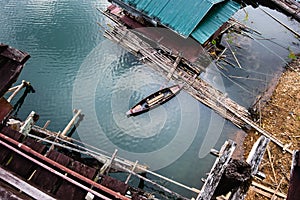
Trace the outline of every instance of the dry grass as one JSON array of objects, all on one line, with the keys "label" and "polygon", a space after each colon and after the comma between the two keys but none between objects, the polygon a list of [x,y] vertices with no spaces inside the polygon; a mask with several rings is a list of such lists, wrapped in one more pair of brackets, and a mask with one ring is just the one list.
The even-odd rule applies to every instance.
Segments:
[{"label": "dry grass", "polygon": [[[271,98],[261,112],[262,117],[261,122],[263,128],[274,135],[280,141],[285,144],[291,144],[290,149],[295,150],[300,148],[300,57],[292,62],[290,66],[299,71],[289,70],[283,73],[275,90]],[[264,159],[259,170],[266,174],[266,179],[259,182],[262,184],[275,190],[278,188],[278,191],[287,194],[290,174],[291,160],[291,154],[283,152],[281,148],[271,142],[264,156]],[[253,145],[260,135],[254,132],[250,132],[244,142],[244,146],[245,158]],[[271,199],[250,191],[249,191],[246,199],[248,200],[267,199]]]}]

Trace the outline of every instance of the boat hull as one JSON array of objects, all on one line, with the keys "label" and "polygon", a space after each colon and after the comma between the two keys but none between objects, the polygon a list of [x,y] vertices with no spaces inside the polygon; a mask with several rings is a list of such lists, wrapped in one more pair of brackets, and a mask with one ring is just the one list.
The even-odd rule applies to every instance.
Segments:
[{"label": "boat hull", "polygon": [[182,89],[182,85],[173,85],[175,86],[170,86],[172,87],[162,89],[148,96],[139,102],[134,106],[127,112],[126,113],[127,116],[135,116],[149,111],[150,110],[155,108],[165,103],[171,99],[178,94],[181,89]]}]

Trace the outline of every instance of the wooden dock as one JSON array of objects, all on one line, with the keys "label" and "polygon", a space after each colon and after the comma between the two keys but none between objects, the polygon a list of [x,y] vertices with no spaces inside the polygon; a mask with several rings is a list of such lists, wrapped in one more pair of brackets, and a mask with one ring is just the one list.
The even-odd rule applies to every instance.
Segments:
[{"label": "wooden dock", "polygon": [[[113,41],[119,44],[133,54],[139,57],[144,62],[150,66],[154,69],[160,72],[165,75],[168,79],[171,78],[179,82],[185,83],[184,88],[189,94],[202,103],[206,105],[211,108],[218,113],[224,118],[229,120],[239,127],[245,127],[245,122],[237,117],[232,111],[236,112],[240,115],[248,119],[249,119],[250,114],[247,109],[239,105],[233,101],[224,94],[203,80],[199,78],[197,74],[192,73],[183,67],[179,66],[182,62],[178,63],[177,57],[174,61],[161,53],[145,42],[139,37],[130,30],[125,27],[126,26],[116,25],[110,30],[106,30],[104,36]],[[230,112],[224,105],[232,109]],[[180,59],[184,62],[184,57]]]},{"label": "wooden dock", "polygon": [[[112,15],[104,12],[104,14],[114,21],[116,24],[109,29],[105,30],[104,36],[120,45],[131,53],[139,58],[146,64],[170,79],[171,78],[178,82],[185,83],[184,90],[190,94],[193,97],[219,114],[224,118],[230,121],[238,127],[241,128],[252,128],[266,137],[279,146],[285,151],[292,153],[288,146],[280,141],[271,134],[252,121],[250,114],[247,109],[232,100],[223,93],[215,88],[205,81],[198,77],[198,74],[193,73],[181,65],[188,63],[184,58],[176,59],[179,57],[172,59],[159,52],[159,51],[143,40],[140,36],[128,29],[123,25]],[[204,68],[200,66],[197,68]]]}]

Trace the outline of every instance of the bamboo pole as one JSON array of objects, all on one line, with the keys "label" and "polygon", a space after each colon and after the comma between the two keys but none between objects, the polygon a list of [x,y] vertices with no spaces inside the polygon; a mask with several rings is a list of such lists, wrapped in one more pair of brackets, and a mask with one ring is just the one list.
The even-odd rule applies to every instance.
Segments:
[{"label": "bamboo pole", "polygon": [[282,182],[284,179],[284,178],[283,176],[279,183],[271,198],[271,200],[276,200],[277,199],[276,195],[278,192]]},{"label": "bamboo pole", "polygon": [[234,51],[233,51],[231,47],[227,41],[226,39],[225,41],[228,46],[228,48],[231,52],[236,62],[240,69],[241,67],[242,69],[242,67],[237,58]]},{"label": "bamboo pole", "polygon": [[272,160],[271,152],[270,151],[269,147],[268,145],[267,150],[268,157],[272,171],[275,181],[276,185],[277,183],[277,179],[274,167]]},{"label": "bamboo pole", "polygon": [[[125,184],[129,184],[128,183],[130,179],[132,174],[130,173],[127,178],[125,182]],[[136,161],[131,171],[134,172],[135,169],[137,165],[138,161]]]}]

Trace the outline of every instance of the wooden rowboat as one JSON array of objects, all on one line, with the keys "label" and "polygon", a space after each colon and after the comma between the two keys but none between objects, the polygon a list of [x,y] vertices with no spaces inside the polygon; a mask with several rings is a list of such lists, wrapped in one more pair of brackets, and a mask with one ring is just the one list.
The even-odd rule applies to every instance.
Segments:
[{"label": "wooden rowboat", "polygon": [[150,95],[142,100],[134,106],[128,111],[126,113],[127,116],[134,116],[148,111],[168,101],[172,98],[177,94],[178,94],[181,89],[182,89],[182,85],[176,85],[166,88],[164,88]]}]

